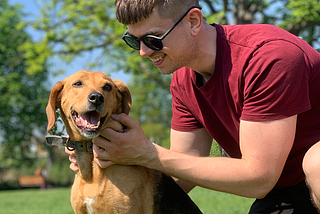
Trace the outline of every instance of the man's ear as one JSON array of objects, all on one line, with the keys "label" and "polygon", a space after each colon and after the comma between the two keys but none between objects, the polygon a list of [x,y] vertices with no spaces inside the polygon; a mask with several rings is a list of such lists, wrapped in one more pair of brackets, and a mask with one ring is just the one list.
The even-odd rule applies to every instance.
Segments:
[{"label": "man's ear", "polygon": [[49,132],[54,125],[56,118],[56,111],[60,105],[60,102],[59,95],[64,86],[64,82],[60,81],[61,82],[56,83],[51,92],[47,107],[46,106],[46,110],[48,121],[47,131]]},{"label": "man's ear", "polygon": [[190,26],[190,31],[193,36],[196,36],[200,31],[202,27],[203,21],[203,16],[201,10],[197,8],[193,8],[189,13],[187,17],[188,22],[189,20]]},{"label": "man's ear", "polygon": [[117,99],[118,103],[116,113],[122,113],[129,114],[130,109],[131,107],[131,103],[132,101],[130,92],[127,86],[124,84],[119,80],[113,80],[114,84],[115,84],[118,91],[117,92]]}]

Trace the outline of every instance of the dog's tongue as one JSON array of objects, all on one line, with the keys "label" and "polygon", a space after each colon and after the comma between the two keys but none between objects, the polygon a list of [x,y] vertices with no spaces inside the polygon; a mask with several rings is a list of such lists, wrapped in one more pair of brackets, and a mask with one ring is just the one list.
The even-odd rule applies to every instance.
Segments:
[{"label": "dog's tongue", "polygon": [[80,117],[77,118],[75,122],[76,122],[76,125],[81,127],[86,128],[95,129],[99,127],[100,123],[100,114],[98,112],[92,111],[94,112],[88,112],[84,114]]}]

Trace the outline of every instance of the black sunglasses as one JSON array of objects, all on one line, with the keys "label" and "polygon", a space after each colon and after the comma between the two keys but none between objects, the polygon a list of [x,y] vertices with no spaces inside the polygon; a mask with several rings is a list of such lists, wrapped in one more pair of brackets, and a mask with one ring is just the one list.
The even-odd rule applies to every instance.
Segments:
[{"label": "black sunglasses", "polygon": [[138,38],[131,35],[126,31],[123,35],[122,38],[130,47],[136,50],[140,50],[140,41],[141,41],[149,48],[156,51],[159,51],[163,49],[163,45],[162,40],[178,25],[189,12],[191,10],[195,8],[202,9],[201,7],[194,6],[189,9],[165,34],[160,37],[159,37],[152,35],[146,35],[141,38]]}]

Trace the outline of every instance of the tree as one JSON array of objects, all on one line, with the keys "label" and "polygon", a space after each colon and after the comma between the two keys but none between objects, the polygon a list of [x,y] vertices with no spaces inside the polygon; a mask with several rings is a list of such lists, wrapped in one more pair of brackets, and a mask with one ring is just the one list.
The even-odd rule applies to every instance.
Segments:
[{"label": "tree", "polygon": [[[106,72],[123,70],[133,76],[132,80],[129,85],[133,96],[133,102],[131,114],[135,119],[139,120],[142,126],[147,127],[154,126],[152,130],[145,128],[146,136],[163,141],[167,141],[159,135],[167,133],[170,128],[171,116],[171,106],[169,86],[171,77],[165,77],[160,74],[150,61],[139,56],[139,52],[131,50],[121,39],[121,35],[125,31],[125,27],[116,21],[114,1],[109,0],[49,0],[41,5],[41,17],[33,25],[36,29],[44,32],[44,38],[35,45],[30,45],[26,47],[29,68],[41,70],[39,66],[47,57],[57,56],[66,61],[70,61],[88,52],[97,57],[90,65],[92,69],[104,67],[102,71]],[[311,44],[316,45],[319,41],[319,28],[320,24],[319,17],[319,0],[283,0],[279,1],[273,0],[200,0],[206,18],[209,23],[236,24],[264,23],[278,25],[296,35],[300,36]]]},{"label": "tree", "polygon": [[0,147],[0,168],[19,167],[32,164],[35,160],[28,157],[30,149],[30,143],[32,139],[36,139],[43,135],[38,133],[45,133],[46,121],[45,106],[48,95],[48,90],[46,86],[48,73],[45,63],[41,64],[42,70],[37,72],[30,70],[26,73],[27,64],[26,66],[25,52],[20,48],[27,43],[32,43],[31,37],[25,31],[26,25],[21,19],[24,14],[21,11],[21,7],[17,5],[13,6],[8,4],[8,0],[2,0],[0,3],[0,92]]},{"label": "tree", "polygon": [[277,25],[282,28],[297,36],[299,36],[314,47],[318,47],[320,44],[320,2],[317,0],[262,0],[236,0],[230,1],[226,0],[220,1],[203,0],[202,2],[209,8],[208,18],[213,22],[227,24],[244,24],[261,23]]},{"label": "tree", "polygon": [[286,9],[288,9],[288,12],[283,14],[283,18],[280,26],[295,35],[300,36],[306,41],[313,47],[320,46],[320,2],[316,0],[301,1],[297,0],[292,0],[286,3]]},{"label": "tree", "polygon": [[171,97],[169,89],[171,78],[170,76],[159,75],[157,71],[152,73],[148,74],[148,76],[144,75],[133,75],[132,81],[128,85],[129,88],[133,97],[133,102],[131,111],[130,116],[139,121],[147,137],[152,141],[168,148],[170,143],[169,137],[171,121]]}]

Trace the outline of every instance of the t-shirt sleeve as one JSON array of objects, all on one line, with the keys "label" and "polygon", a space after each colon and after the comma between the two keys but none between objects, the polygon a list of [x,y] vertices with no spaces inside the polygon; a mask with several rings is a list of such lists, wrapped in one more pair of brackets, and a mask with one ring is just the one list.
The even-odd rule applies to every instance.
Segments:
[{"label": "t-shirt sleeve", "polygon": [[177,72],[175,72],[172,79],[170,90],[171,90],[172,100],[172,115],[173,113],[172,119],[171,128],[177,131],[193,131],[199,129],[203,127],[201,123],[195,118],[191,111],[187,106],[189,104],[185,103],[188,102],[188,96],[185,91],[183,86],[181,84],[179,85],[178,81]]},{"label": "t-shirt sleeve", "polygon": [[243,74],[244,83],[243,98],[243,109],[241,119],[249,121],[266,121],[282,119],[288,117],[307,111],[311,108],[309,97],[308,83],[310,74],[310,66],[307,58],[303,51],[294,44],[286,41],[279,40],[269,42],[257,49],[252,55]]}]

